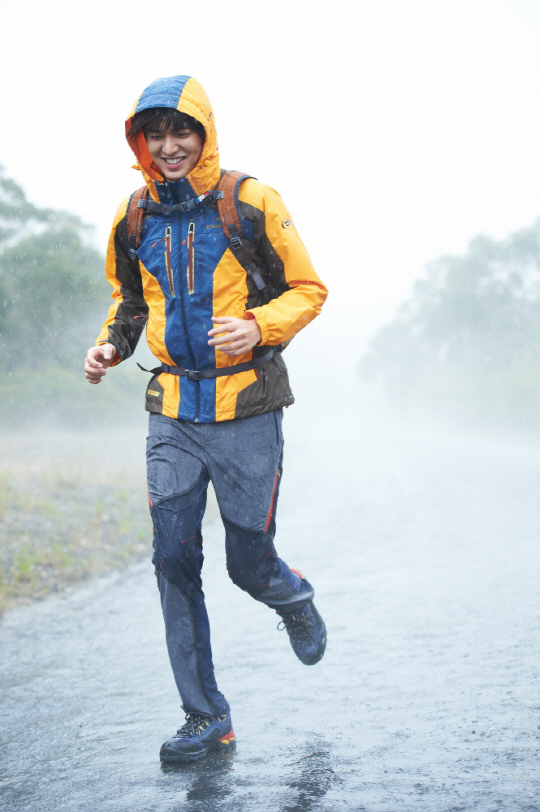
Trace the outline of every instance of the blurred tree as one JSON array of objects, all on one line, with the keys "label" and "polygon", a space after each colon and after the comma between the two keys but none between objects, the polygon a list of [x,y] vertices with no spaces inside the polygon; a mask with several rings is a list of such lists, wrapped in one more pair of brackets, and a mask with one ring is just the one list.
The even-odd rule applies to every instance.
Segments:
[{"label": "blurred tree", "polygon": [[77,217],[64,212],[38,208],[28,202],[22,189],[13,181],[5,177],[0,167],[0,342],[0,366],[4,371],[19,367],[38,368],[55,364],[66,366],[81,365],[81,359],[99,320],[95,314],[103,309],[103,257],[85,241],[88,230]]},{"label": "blurred tree", "polygon": [[361,365],[362,374],[368,378],[382,378],[392,403],[407,409],[434,408],[443,416],[479,423],[510,422],[516,426],[540,426],[540,258],[540,222],[501,241],[483,236],[474,238],[465,257],[444,256],[427,266],[425,277],[416,283],[411,296],[401,307],[394,320],[379,331]]},{"label": "blurred tree", "polygon": [[50,222],[54,215],[53,211],[46,209],[39,209],[28,201],[21,187],[13,180],[5,177],[3,168],[0,164],[0,247],[8,239],[18,233],[29,221],[40,222]]},{"label": "blurred tree", "polygon": [[5,176],[0,165],[0,373],[0,421],[3,425],[55,423],[87,426],[93,422],[116,420],[122,424],[143,414],[145,376],[128,364],[124,364],[108,378],[105,386],[89,386],[83,375],[83,361],[87,348],[92,344],[105,315],[110,289],[104,278],[102,255],[87,241],[91,229],[75,216],[63,211],[39,208],[30,203],[19,185]]}]

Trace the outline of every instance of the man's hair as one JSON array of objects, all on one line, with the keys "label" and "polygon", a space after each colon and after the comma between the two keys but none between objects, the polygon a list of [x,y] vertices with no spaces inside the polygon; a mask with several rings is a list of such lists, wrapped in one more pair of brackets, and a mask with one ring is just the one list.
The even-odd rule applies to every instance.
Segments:
[{"label": "man's hair", "polygon": [[186,129],[190,129],[196,132],[204,141],[205,137],[205,130],[202,124],[192,117],[175,109],[166,107],[155,107],[140,111],[134,115],[130,129],[127,136],[130,140],[136,137],[140,131],[143,131],[146,137],[147,132],[152,130],[166,132],[170,129],[177,130]]}]

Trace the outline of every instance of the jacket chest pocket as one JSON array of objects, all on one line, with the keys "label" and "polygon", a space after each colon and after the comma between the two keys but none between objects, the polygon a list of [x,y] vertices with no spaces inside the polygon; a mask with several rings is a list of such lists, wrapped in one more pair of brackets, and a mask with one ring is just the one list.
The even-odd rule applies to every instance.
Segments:
[{"label": "jacket chest pocket", "polygon": [[172,232],[170,225],[167,225],[165,229],[165,236],[152,243],[151,248],[154,249],[160,249],[164,251],[164,259],[166,272],[170,293],[173,298],[175,295],[175,291],[174,278],[171,261],[171,254]]},{"label": "jacket chest pocket", "polygon": [[182,280],[182,290],[186,292],[190,301],[191,297],[198,301],[212,294],[212,283],[213,275],[229,244],[221,226],[216,226],[213,219],[208,216],[199,216],[196,213],[184,227],[181,248],[181,264],[180,271]]}]

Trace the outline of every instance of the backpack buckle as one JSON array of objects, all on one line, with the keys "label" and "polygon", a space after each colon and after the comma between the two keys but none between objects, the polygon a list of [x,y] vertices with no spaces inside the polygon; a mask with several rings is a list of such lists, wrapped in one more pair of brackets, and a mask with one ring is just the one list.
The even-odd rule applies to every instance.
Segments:
[{"label": "backpack buckle", "polygon": [[188,380],[192,380],[199,381],[201,380],[201,375],[200,371],[196,370],[190,370],[186,369],[185,371],[185,375]]},{"label": "backpack buckle", "polygon": [[230,238],[230,243],[231,247],[235,250],[237,250],[242,247],[242,241],[238,235],[235,235]]}]

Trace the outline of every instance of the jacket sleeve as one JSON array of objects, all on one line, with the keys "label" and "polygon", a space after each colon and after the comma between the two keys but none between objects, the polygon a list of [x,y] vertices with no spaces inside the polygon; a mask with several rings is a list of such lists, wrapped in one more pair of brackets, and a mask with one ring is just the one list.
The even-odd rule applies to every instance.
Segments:
[{"label": "jacket sleeve", "polygon": [[112,364],[116,365],[133,354],[148,317],[148,306],[144,299],[141,276],[138,261],[130,261],[127,245],[122,236],[122,230],[125,226],[125,222],[128,200],[124,200],[119,208],[115,217],[107,249],[105,270],[107,280],[113,289],[112,295],[113,303],[109,308],[107,318],[96,340],[97,345],[108,342],[114,345],[119,355]]},{"label": "jacket sleeve", "polygon": [[289,340],[318,315],[327,296],[328,291],[315,271],[305,247],[298,234],[288,211],[279,194],[268,186],[262,186],[262,199],[257,208],[262,204],[264,215],[264,233],[259,236],[261,250],[267,264],[274,276],[282,276],[288,289],[278,297],[263,306],[253,308],[248,312],[256,318],[262,333],[261,345],[278,345]]}]

